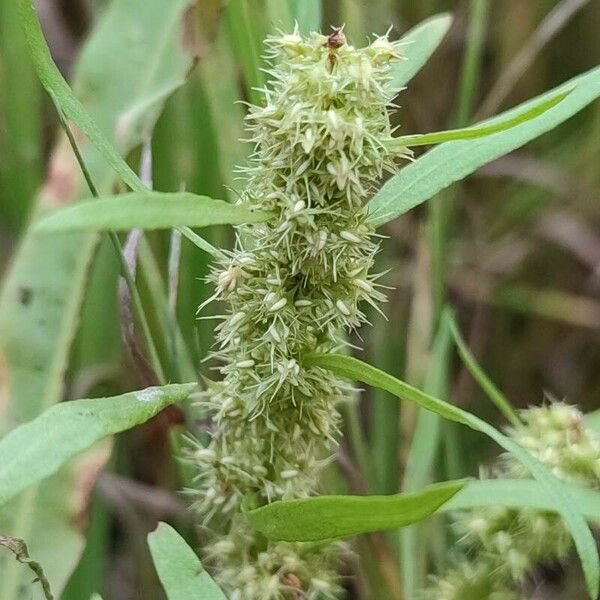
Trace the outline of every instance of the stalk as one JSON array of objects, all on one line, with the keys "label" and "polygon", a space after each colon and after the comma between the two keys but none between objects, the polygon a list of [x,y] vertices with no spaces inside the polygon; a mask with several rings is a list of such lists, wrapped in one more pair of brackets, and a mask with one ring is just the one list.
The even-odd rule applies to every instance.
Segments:
[{"label": "stalk", "polygon": [[278,500],[304,497],[316,492],[320,472],[335,452],[339,437],[340,416],[336,405],[349,399],[353,389],[323,369],[303,366],[303,357],[312,352],[330,352],[345,344],[345,335],[366,321],[360,305],[365,302],[374,306],[385,300],[370,272],[379,244],[362,208],[384,171],[395,168],[385,142],[392,138],[387,109],[394,93],[386,88],[390,64],[398,57],[396,47],[383,36],[361,50],[348,44],[341,30],[335,29],[329,37],[314,33],[304,39],[297,33],[267,39],[270,83],[264,91],[263,105],[251,107],[246,121],[254,151],[245,172],[248,183],[239,202],[277,215],[271,222],[238,227],[236,246],[211,273],[217,291],[211,299],[226,302],[227,312],[216,329],[217,349],[210,357],[219,362],[222,381],[209,384],[202,406],[209,409],[211,442],[206,448],[198,444],[190,452],[198,468],[196,480],[197,507],[205,522],[215,531],[215,541],[205,550],[217,580],[234,600],[316,598],[338,598],[341,592],[336,570],[341,544],[296,544],[267,542],[249,529],[240,510]]}]

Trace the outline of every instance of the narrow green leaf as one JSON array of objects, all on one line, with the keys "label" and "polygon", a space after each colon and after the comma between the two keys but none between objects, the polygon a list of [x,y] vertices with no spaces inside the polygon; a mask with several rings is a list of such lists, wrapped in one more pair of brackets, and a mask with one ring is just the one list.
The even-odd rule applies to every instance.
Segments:
[{"label": "narrow green leaf", "polygon": [[287,0],[288,5],[293,19],[297,22],[301,33],[306,35],[314,31],[319,31],[321,27],[322,15],[322,4],[321,0]]},{"label": "narrow green leaf", "polygon": [[400,150],[406,147],[413,147],[427,145],[432,145],[455,140],[464,140],[485,137],[495,133],[508,130],[516,126],[531,120],[541,115],[561,102],[570,94],[572,90],[568,90],[534,104],[531,108],[509,118],[487,125],[483,123],[468,127],[425,134],[419,134],[403,136],[394,139],[387,147]]},{"label": "narrow green leaf", "polygon": [[414,492],[388,496],[324,496],[286,501],[279,501],[248,512],[246,516],[253,527],[270,539],[289,541],[318,541],[344,537],[374,531],[403,527],[422,520],[433,514],[446,502],[462,489],[467,481],[461,480],[435,484]]},{"label": "narrow green leaf", "polygon": [[87,399],[57,404],[35,419],[14,429],[0,440],[0,505],[31,485],[57,472],[68,460],[82,452],[104,437],[130,428],[151,418],[168,405],[186,400],[197,384],[191,383],[150,388],[110,398]]},{"label": "narrow green leaf", "polygon": [[401,52],[405,59],[396,62],[392,70],[389,87],[393,89],[399,89],[406,85],[429,59],[445,36],[452,22],[451,14],[442,13],[428,18],[407,32],[397,43]]},{"label": "narrow green leaf", "polygon": [[264,71],[265,63],[262,56],[264,52],[262,42],[267,31],[267,25],[264,13],[252,6],[253,2],[249,0],[230,0],[225,10],[225,22],[228,27],[230,42],[238,59],[241,64],[249,98],[252,103],[258,105],[262,103],[262,95],[259,90],[265,86],[266,80]]},{"label": "narrow green leaf", "polygon": [[43,86],[58,103],[66,116],[76,122],[85,134],[92,140],[114,169],[132,189],[139,191],[145,189],[138,177],[124,161],[75,96],[59,71],[52,59],[38,19],[33,6],[31,0],[18,0],[19,4],[22,25],[28,44],[31,57]]},{"label": "narrow green leaf", "polygon": [[151,554],[160,580],[169,600],[226,600],[225,596],[203,567],[198,557],[181,536],[170,526],[161,522],[155,531],[149,534],[148,539]]},{"label": "narrow green leaf", "polygon": [[600,66],[564,83],[557,88],[484,122],[489,125],[510,119],[544,101],[568,90],[573,90],[564,100],[538,117],[504,131],[481,138],[448,142],[441,144],[402,169],[398,174],[390,179],[372,199],[367,206],[372,224],[379,226],[395,218],[434,196],[438,192],[455,182],[461,180],[482,166],[516,149],[560,124],[584,108],[600,96]]},{"label": "narrow green leaf", "polygon": [[592,533],[564,484],[551,473],[547,468],[515,442],[478,417],[462,409],[429,395],[382,371],[355,358],[336,354],[308,356],[304,361],[306,366],[318,366],[329,370],[340,376],[359,381],[385,390],[404,400],[411,401],[448,419],[465,425],[488,436],[523,463],[544,488],[555,504],[557,512],[562,516],[572,535],[580,558],[590,596],[595,599],[598,595],[600,580],[600,564],[598,553]]},{"label": "narrow green leaf", "polygon": [[48,231],[59,232],[93,230],[127,230],[135,228],[148,229],[174,228],[179,226],[202,227],[213,225],[252,223],[264,221],[270,217],[269,213],[253,211],[245,207],[214,199],[185,192],[177,193],[168,193],[145,191],[104,197],[88,202],[69,205],[45,215],[34,226],[36,231]]},{"label": "narrow green leaf", "polygon": [[445,312],[443,318],[448,322],[452,335],[460,356],[472,376],[486,393],[490,399],[503,414],[509,422],[516,426],[521,424],[521,420],[516,412],[508,400],[485,373],[478,363],[466,344],[453,317],[449,312]]},{"label": "narrow green leaf", "polygon": [[[411,441],[401,489],[405,492],[421,488],[432,480],[439,449],[443,423],[439,415],[419,407],[416,422]],[[405,597],[414,597],[418,590],[423,587],[427,571],[427,559],[426,552],[422,551],[424,538],[422,525],[416,524],[399,531],[401,569]],[[452,341],[448,323],[442,319],[435,338],[424,386],[425,391],[439,397],[447,397],[449,363],[452,352]]]},{"label": "narrow green leaf", "polygon": [[[270,539],[290,541],[315,541],[404,526],[411,523],[418,510],[427,513],[415,520],[420,520],[436,512],[446,512],[498,506],[513,508],[528,508],[557,512],[556,502],[543,485],[534,480],[518,480],[492,479],[488,480],[446,482],[430,486],[416,493],[378,496],[323,496],[287,501],[280,501],[245,513],[251,525]],[[579,511],[591,521],[600,523],[600,492],[564,484]],[[427,512],[436,502],[440,502],[436,509]],[[447,500],[440,501],[445,494]]]},{"label": "narrow green leaf", "polygon": [[[469,481],[464,488],[439,509],[444,512],[458,510],[499,506],[511,508],[529,508],[556,512],[556,504],[553,498],[539,482],[534,480],[521,480],[492,479],[477,481]],[[600,492],[593,490],[578,487],[565,483],[564,485],[578,510],[591,521],[596,523],[600,522]]]}]

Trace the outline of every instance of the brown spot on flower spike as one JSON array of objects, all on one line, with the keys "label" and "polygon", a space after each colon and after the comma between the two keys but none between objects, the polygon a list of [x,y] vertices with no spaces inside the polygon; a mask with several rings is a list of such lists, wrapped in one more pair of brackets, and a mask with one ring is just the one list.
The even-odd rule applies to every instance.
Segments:
[{"label": "brown spot on flower spike", "polygon": [[328,56],[330,71],[332,71],[337,63],[337,53],[336,51],[346,43],[346,39],[343,33],[343,26],[341,27],[332,27],[332,33],[328,37],[324,45],[329,51]]}]

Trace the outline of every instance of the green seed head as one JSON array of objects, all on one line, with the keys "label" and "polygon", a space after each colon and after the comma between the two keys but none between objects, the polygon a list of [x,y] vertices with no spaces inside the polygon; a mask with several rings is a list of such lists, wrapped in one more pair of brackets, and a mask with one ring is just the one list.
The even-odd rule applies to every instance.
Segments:
[{"label": "green seed head", "polygon": [[255,504],[306,496],[315,491],[320,471],[330,460],[337,444],[339,419],[336,405],[350,396],[351,388],[320,368],[303,368],[303,356],[316,351],[329,351],[344,343],[345,333],[365,322],[364,303],[375,305],[385,300],[370,272],[379,245],[362,209],[384,172],[395,168],[385,142],[392,137],[387,111],[394,92],[389,89],[389,70],[398,53],[386,36],[359,50],[348,44],[341,29],[326,37],[315,33],[304,39],[297,32],[267,39],[270,83],[264,93],[264,105],[250,107],[247,124],[252,151],[249,166],[241,170],[248,182],[239,202],[276,215],[264,224],[239,226],[237,246],[212,273],[217,299],[227,303],[227,314],[216,330],[217,348],[212,357],[221,364],[222,381],[210,385],[202,404],[210,408],[212,440],[208,448],[196,447],[189,452],[198,465],[196,500],[204,520],[220,533],[208,552],[217,568],[216,577],[235,598],[335,598],[340,590],[330,563],[339,547],[292,544],[261,544],[237,515],[241,501],[250,497]]}]

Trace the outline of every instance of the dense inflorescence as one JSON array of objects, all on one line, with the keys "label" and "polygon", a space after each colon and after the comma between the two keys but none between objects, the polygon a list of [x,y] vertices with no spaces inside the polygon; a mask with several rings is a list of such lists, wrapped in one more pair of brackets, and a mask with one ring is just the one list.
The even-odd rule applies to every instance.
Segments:
[{"label": "dense inflorescence", "polygon": [[389,68],[398,55],[395,46],[383,36],[361,50],[348,45],[341,30],[335,30],[329,37],[314,33],[306,39],[296,33],[267,39],[271,83],[264,91],[264,106],[251,106],[247,119],[253,151],[249,167],[243,170],[248,182],[239,202],[274,214],[266,223],[238,227],[236,247],[211,274],[217,290],[213,298],[227,303],[227,313],[216,329],[218,347],[212,356],[221,363],[222,382],[211,383],[202,404],[211,411],[211,440],[207,447],[199,445],[192,453],[198,468],[198,508],[216,534],[216,541],[207,549],[217,579],[233,599],[336,598],[340,592],[334,566],[338,548],[334,545],[267,543],[248,528],[240,514],[240,505],[255,506],[277,500],[308,496],[316,489],[319,472],[334,453],[338,435],[339,416],[335,406],[352,392],[345,384],[323,369],[302,367],[304,355],[331,350],[343,344],[345,333],[366,321],[360,303],[376,304],[385,300],[370,272],[379,245],[362,209],[384,171],[394,168],[386,143],[392,136],[387,112],[394,92],[389,89]]},{"label": "dense inflorescence", "polygon": [[[454,526],[460,538],[461,549],[467,557],[456,561],[455,566],[442,576],[435,579],[424,597],[438,600],[526,600],[521,590],[527,576],[536,565],[565,560],[571,547],[571,537],[559,515],[532,509],[515,509],[498,507],[482,509],[457,515]],[[600,436],[585,428],[582,414],[575,408],[559,401],[547,406],[532,408],[522,412],[522,424],[509,430],[511,437],[548,467],[557,477],[572,483],[591,488],[600,488]],[[507,478],[529,478],[530,475],[523,465],[510,455],[503,455],[494,469],[492,475]]]}]

